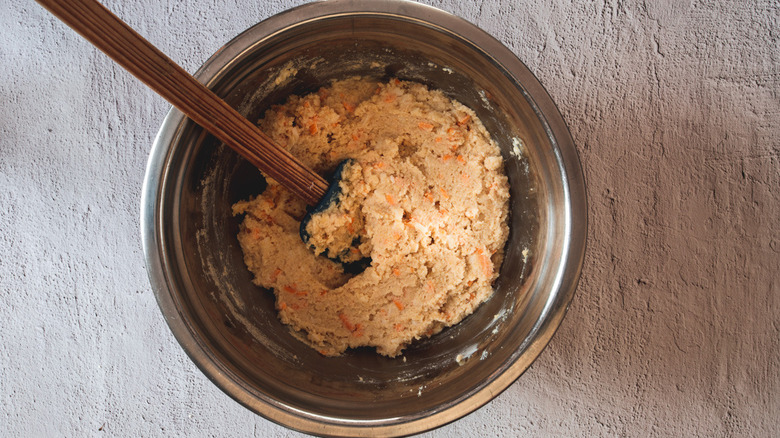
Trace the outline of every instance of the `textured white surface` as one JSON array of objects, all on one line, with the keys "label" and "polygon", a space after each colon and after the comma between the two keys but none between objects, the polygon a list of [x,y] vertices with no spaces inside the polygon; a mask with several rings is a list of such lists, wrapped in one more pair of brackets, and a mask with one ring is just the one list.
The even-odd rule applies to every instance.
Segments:
[{"label": "textured white surface", "polygon": [[[590,224],[588,253],[578,293],[559,332],[537,362],[512,387],[479,411],[428,436],[777,436],[780,432],[780,278],[780,11],[776,2],[672,0],[579,2],[486,0],[478,3],[445,0],[428,2],[469,19],[508,45],[541,80],[559,106],[579,148],[588,184]],[[0,63],[0,436],[299,436],[250,413],[213,386],[188,359],[167,329],[148,283],[140,244],[138,210],[147,154],[168,105],[30,0],[2,0]],[[226,41],[253,24],[300,1],[111,0],[107,6],[191,72]]]}]

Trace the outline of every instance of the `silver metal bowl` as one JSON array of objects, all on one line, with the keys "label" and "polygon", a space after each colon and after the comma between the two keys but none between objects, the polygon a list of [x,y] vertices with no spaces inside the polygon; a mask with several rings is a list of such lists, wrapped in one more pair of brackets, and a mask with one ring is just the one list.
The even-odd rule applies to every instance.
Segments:
[{"label": "silver metal bowl", "polygon": [[326,358],[294,338],[276,316],[272,292],[253,286],[236,239],[240,218],[231,217],[231,204],[263,190],[265,182],[259,172],[174,109],[163,122],[149,159],[141,208],[142,236],[150,279],[163,314],[178,341],[201,370],[226,393],[256,413],[290,428],[321,435],[403,435],[424,431],[458,419],[491,400],[518,378],[541,352],[561,322],[574,293],[583,260],[586,229],[586,204],[583,177],[573,142],[559,112],[539,82],[511,51],[469,22],[434,8],[400,0],[318,2],[286,11],[254,26],[223,47],[195,75],[252,121],[291,94],[313,92],[333,79],[357,75],[418,81],[441,90],[475,110],[502,149],[511,186],[510,238],[494,296],[458,325],[408,347],[402,358],[390,359],[360,348],[337,358]]}]

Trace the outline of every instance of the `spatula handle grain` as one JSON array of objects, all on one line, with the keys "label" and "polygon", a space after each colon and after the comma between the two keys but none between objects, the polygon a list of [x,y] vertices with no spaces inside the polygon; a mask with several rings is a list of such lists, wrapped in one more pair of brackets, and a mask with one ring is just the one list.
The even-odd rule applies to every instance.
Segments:
[{"label": "spatula handle grain", "polygon": [[35,0],[40,4],[164,98],[194,121],[237,152],[268,175],[311,205],[316,204],[327,191],[328,183],[320,176],[302,164],[284,149],[277,145],[253,124],[231,107],[97,1],[91,0]]}]

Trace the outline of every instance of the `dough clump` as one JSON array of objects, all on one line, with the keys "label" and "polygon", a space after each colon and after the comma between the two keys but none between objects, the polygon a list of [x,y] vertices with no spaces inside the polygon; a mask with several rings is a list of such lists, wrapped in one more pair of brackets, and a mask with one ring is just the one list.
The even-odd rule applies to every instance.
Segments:
[{"label": "dough clump", "polygon": [[[395,357],[413,340],[430,336],[462,320],[492,294],[509,231],[507,226],[509,188],[500,151],[472,110],[421,84],[397,80],[386,83],[354,78],[340,81],[307,96],[292,96],[284,105],[272,107],[260,122],[261,129],[315,171],[328,176],[345,158],[354,160],[342,176],[342,192],[336,205],[314,216],[307,226],[314,251],[300,240],[299,227],[307,206],[271,179],[264,193],[233,205],[233,214],[245,214],[238,237],[247,266],[254,275],[254,283],[274,291],[280,320],[291,327],[294,334],[326,356],[339,355],[349,348],[374,346],[379,354]],[[371,265],[356,276],[345,272],[342,265],[327,258],[346,254],[354,260],[370,257]]]}]

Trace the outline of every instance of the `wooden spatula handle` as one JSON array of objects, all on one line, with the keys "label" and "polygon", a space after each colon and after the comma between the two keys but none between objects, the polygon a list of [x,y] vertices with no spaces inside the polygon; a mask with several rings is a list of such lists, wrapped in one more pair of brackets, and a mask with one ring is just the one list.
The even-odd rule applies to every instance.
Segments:
[{"label": "wooden spatula handle", "polygon": [[95,0],[35,0],[48,10],[197,123],[244,157],[261,170],[300,197],[310,205],[316,204],[326,192],[328,184],[323,178],[303,165],[284,149],[274,143],[254,125],[165,55],[102,5]]}]

